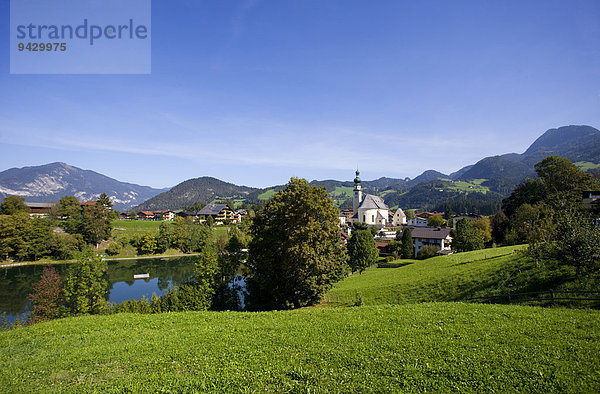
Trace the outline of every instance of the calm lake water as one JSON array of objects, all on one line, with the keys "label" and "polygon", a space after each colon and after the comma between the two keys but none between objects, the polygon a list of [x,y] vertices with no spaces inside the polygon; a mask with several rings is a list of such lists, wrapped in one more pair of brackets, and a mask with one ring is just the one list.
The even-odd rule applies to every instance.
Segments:
[{"label": "calm lake water", "polygon": [[[107,261],[108,268],[107,273],[110,291],[108,301],[117,303],[130,299],[140,299],[144,296],[149,299],[153,293],[160,295],[170,288],[183,283],[191,277],[194,267],[194,257],[180,257],[174,258],[141,259],[137,260]],[[11,322],[17,317],[27,313],[28,309],[27,295],[32,292],[32,284],[39,280],[45,265],[35,265],[0,269],[0,313],[5,312]],[[53,265],[59,272],[62,277],[66,275],[68,264]],[[133,279],[134,274],[145,274],[150,274],[148,279]]]}]

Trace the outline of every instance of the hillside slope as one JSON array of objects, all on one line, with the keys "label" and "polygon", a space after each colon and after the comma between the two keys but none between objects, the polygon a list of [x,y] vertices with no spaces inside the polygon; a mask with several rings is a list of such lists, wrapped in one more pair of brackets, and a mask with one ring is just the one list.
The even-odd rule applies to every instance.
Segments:
[{"label": "hillside slope", "polygon": [[383,268],[367,270],[361,275],[355,274],[334,286],[326,299],[330,301],[354,299],[359,293],[365,305],[388,304],[398,304],[433,301],[459,301],[477,295],[479,291],[496,286],[505,279],[507,274],[524,265],[525,257],[514,251],[523,250],[525,245],[496,248],[437,257],[421,261],[411,260],[399,260],[407,265],[397,268]]}]

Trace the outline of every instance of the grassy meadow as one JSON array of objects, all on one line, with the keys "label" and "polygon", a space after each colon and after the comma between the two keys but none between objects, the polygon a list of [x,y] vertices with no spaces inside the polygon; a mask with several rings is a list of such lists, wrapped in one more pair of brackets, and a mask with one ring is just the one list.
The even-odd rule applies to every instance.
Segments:
[{"label": "grassy meadow", "polygon": [[432,301],[456,301],[475,295],[480,291],[502,282],[507,276],[521,265],[524,258],[518,251],[526,247],[522,245],[518,246],[503,247],[437,257],[425,260],[398,260],[393,262],[402,266],[395,268],[375,268],[367,270],[361,274],[356,273],[333,287],[324,299],[324,303],[339,304],[353,303],[359,294],[364,305],[389,304],[397,304]]},{"label": "grassy meadow", "polygon": [[547,309],[532,307],[452,303],[426,303],[394,306],[388,305],[353,308],[324,308],[258,313],[236,312],[192,312],[155,315],[133,315],[91,316],[58,320],[0,334],[0,384],[4,392],[228,392],[309,391],[396,392],[455,391],[478,392],[598,392],[600,388],[600,312],[590,310]]},{"label": "grassy meadow", "polygon": [[130,237],[135,234],[143,234],[149,231],[154,234],[158,234],[160,224],[164,222],[161,221],[141,220],[113,220],[111,223],[113,236],[117,235],[124,234]]}]

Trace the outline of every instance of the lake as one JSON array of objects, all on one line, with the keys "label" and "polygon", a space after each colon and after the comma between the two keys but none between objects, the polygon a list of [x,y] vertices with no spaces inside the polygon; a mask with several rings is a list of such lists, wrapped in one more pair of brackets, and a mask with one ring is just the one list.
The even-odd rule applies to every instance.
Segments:
[{"label": "lake", "polygon": [[[153,293],[160,295],[170,288],[183,283],[191,277],[194,267],[195,257],[185,257],[107,261],[107,275],[110,289],[108,301],[117,303],[130,299],[140,299],[145,296],[149,300]],[[27,295],[32,292],[32,284],[39,280],[45,265],[32,265],[0,269],[0,313],[5,312],[9,321],[13,321],[18,317],[28,313],[28,304]],[[69,264],[53,265],[64,279]],[[143,279],[133,279],[134,274],[146,274],[150,277]]]}]

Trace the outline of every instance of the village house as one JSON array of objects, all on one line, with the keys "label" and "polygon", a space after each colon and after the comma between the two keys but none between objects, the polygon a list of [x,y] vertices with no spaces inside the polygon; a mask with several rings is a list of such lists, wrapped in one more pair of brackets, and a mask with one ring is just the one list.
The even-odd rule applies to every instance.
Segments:
[{"label": "village house", "polygon": [[239,209],[234,212],[233,221],[233,223],[241,223],[244,217],[248,215],[248,213],[246,209]]},{"label": "village house", "polygon": [[411,227],[427,227],[428,223],[428,219],[426,218],[420,217],[416,217],[412,219],[410,219],[407,221],[407,225]]},{"label": "village house", "polygon": [[48,217],[53,207],[55,207],[57,203],[44,203],[24,202],[30,209],[29,214],[32,217]]},{"label": "village house", "polygon": [[402,225],[407,225],[407,217],[406,215],[401,208],[398,208],[394,214],[392,215],[390,211],[390,218],[389,222],[392,226],[397,227],[404,226]]},{"label": "village house", "polygon": [[600,191],[583,191],[582,194],[582,201],[584,205],[587,209],[590,209],[597,210],[600,204]]},{"label": "village house", "polygon": [[208,204],[200,210],[197,214],[197,216],[200,222],[206,221],[209,217],[213,218],[215,224],[222,224],[227,221],[233,222],[234,218],[234,213],[232,209],[226,204]]},{"label": "village house", "polygon": [[154,220],[155,216],[154,212],[152,211],[141,211],[137,213],[137,219],[140,220]]},{"label": "village house", "polygon": [[411,228],[412,239],[414,250],[414,257],[416,257],[421,248],[427,245],[431,245],[436,247],[441,251],[447,251],[451,250],[452,237],[450,236],[451,228],[422,227]]},{"label": "village house", "polygon": [[161,210],[159,211],[152,211],[154,212],[155,220],[169,221],[173,221],[176,216],[175,212],[170,210]]}]

